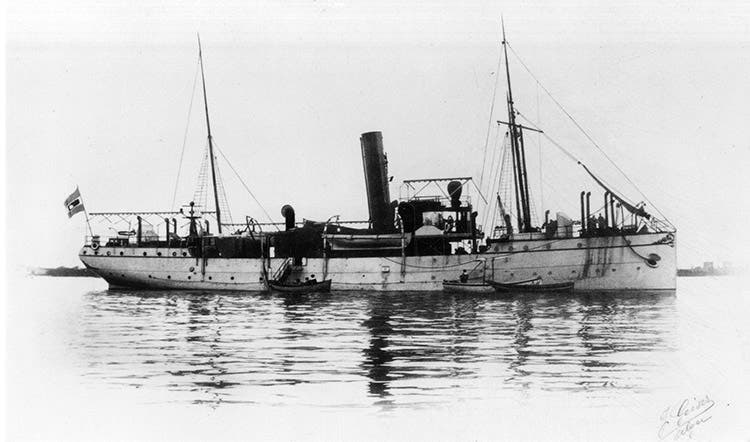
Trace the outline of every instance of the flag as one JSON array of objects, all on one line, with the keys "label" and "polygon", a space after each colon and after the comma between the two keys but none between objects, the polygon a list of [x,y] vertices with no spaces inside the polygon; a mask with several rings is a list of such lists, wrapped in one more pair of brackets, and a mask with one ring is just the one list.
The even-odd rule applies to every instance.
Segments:
[{"label": "flag", "polygon": [[84,211],[85,209],[83,205],[80,193],[77,187],[76,190],[66,199],[64,204],[68,211],[69,218],[75,214]]}]

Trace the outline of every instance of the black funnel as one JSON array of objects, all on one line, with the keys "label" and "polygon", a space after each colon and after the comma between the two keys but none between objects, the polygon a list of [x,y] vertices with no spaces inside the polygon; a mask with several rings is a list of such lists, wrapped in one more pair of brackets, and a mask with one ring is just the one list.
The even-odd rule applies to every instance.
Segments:
[{"label": "black funnel", "polygon": [[393,214],[390,205],[390,197],[388,183],[387,160],[384,152],[381,132],[368,132],[361,135],[361,147],[370,220],[375,231],[384,232],[393,230]]}]

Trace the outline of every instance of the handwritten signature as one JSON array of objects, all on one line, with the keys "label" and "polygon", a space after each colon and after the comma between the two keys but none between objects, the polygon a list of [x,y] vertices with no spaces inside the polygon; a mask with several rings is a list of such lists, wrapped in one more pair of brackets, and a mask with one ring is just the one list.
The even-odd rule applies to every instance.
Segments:
[{"label": "handwritten signature", "polygon": [[660,419],[661,423],[658,434],[660,439],[664,439],[672,435],[674,441],[686,436],[692,438],[692,430],[710,420],[712,417],[708,412],[715,405],[714,401],[706,395],[701,397],[690,397],[666,408],[661,414]]}]

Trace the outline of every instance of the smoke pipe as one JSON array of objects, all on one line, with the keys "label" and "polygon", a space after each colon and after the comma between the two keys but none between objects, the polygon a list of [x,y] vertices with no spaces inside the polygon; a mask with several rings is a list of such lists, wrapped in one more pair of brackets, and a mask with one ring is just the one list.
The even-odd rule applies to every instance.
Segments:
[{"label": "smoke pipe", "polygon": [[581,223],[581,227],[584,232],[586,229],[587,220],[585,214],[585,202],[584,204],[585,191],[581,191],[580,196],[580,201]]},{"label": "smoke pipe", "polygon": [[176,236],[177,234],[177,222],[176,218],[172,218],[173,232]]},{"label": "smoke pipe", "polygon": [[587,226],[590,230],[591,226],[589,225],[588,224],[588,220],[589,220],[591,216],[590,209],[590,200],[591,192],[587,192],[586,195],[586,212]]},{"label": "smoke pipe", "polygon": [[137,245],[141,245],[142,231],[142,220],[141,216],[137,216],[137,236],[136,241],[137,239]]},{"label": "smoke pipe", "polygon": [[605,221],[605,226],[608,228],[610,225],[609,219],[610,215],[609,204],[609,191],[606,191],[604,195],[604,201]]},{"label": "smoke pipe", "polygon": [[209,220],[205,220],[205,232],[207,235],[210,234],[210,228],[209,230],[210,225],[209,224]]},{"label": "smoke pipe", "polygon": [[170,222],[169,218],[165,218],[164,221],[165,221],[166,231],[166,238],[167,244],[169,243],[170,235]]},{"label": "smoke pipe", "polygon": [[612,226],[613,228],[617,228],[616,216],[615,207],[615,197],[610,194],[610,211],[612,215]]},{"label": "smoke pipe", "polygon": [[549,219],[550,210],[546,210],[545,213],[545,225],[548,225]]}]

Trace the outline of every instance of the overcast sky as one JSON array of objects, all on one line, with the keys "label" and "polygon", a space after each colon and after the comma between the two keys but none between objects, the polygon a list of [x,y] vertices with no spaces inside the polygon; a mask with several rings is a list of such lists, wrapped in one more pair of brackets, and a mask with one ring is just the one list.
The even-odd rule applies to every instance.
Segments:
[{"label": "overcast sky", "polygon": [[[750,7],[745,2],[635,1],[599,2],[274,2],[10,1],[7,6],[7,158],[10,255],[16,265],[74,265],[84,232],[82,216],[68,220],[61,202],[79,184],[88,210],[169,210],[186,126],[188,138],[178,190],[179,202],[190,200],[206,136],[198,94],[187,122],[197,59],[195,32],[200,31],[203,42],[213,131],[218,144],[270,214],[278,220],[281,205],[291,203],[300,217],[323,220],[336,213],[347,219],[368,218],[358,138],[363,131],[382,130],[396,197],[400,180],[433,176],[479,176],[499,53],[499,17],[503,13],[512,46],[539,79],[678,229],[678,257],[681,267],[707,260],[745,261],[750,213],[746,195],[750,164],[750,81]],[[637,201],[642,199],[567,120],[512,56],[515,99],[520,110],[538,121],[550,135]],[[596,189],[552,145],[528,140],[536,206],[577,215],[577,192]],[[264,217],[225,164],[221,167],[235,218]],[[493,119],[504,119],[502,81]]]}]

